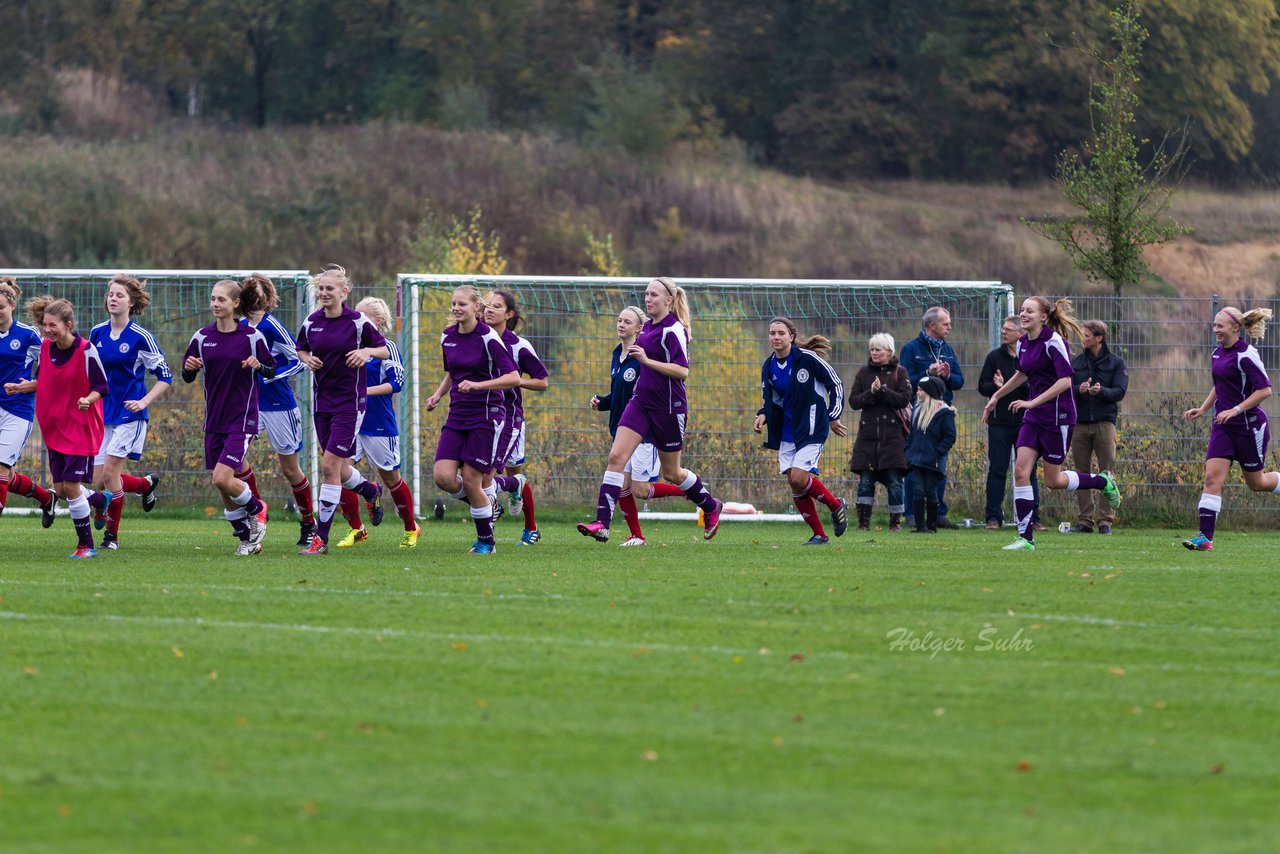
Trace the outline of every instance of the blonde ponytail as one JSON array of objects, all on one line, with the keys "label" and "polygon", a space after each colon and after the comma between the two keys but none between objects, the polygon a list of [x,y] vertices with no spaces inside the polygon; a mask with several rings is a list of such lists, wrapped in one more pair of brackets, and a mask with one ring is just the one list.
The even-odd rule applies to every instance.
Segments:
[{"label": "blonde ponytail", "polygon": [[692,340],[691,321],[691,315],[686,291],[667,275],[653,279],[664,286],[673,299],[672,311],[685,329],[687,338]]},{"label": "blonde ponytail", "polygon": [[1244,312],[1232,306],[1221,309],[1221,312],[1227,314],[1236,324],[1239,329],[1251,340],[1260,340],[1264,337],[1266,322],[1272,318],[1272,310],[1264,308],[1254,309]]}]

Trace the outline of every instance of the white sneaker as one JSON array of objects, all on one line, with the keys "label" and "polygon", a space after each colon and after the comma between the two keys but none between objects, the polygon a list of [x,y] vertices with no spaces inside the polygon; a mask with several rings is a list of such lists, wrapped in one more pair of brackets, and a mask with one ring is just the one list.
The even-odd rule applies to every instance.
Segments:
[{"label": "white sneaker", "polygon": [[508,504],[509,511],[513,516],[521,514],[523,505],[522,493],[523,489],[527,482],[526,476],[522,474],[518,474],[514,476],[518,482],[517,489],[509,494],[510,496]]},{"label": "white sneaker", "polygon": [[262,553],[262,548],[260,544],[249,541],[240,541],[235,552],[235,556],[247,556]]},{"label": "white sneaker", "polygon": [[265,537],[268,526],[255,515],[250,515],[246,517],[250,532],[249,543],[258,547],[258,551],[261,551],[261,545]]},{"label": "white sneaker", "polygon": [[620,545],[624,547],[645,546],[647,543],[646,539],[642,537],[632,536]]}]

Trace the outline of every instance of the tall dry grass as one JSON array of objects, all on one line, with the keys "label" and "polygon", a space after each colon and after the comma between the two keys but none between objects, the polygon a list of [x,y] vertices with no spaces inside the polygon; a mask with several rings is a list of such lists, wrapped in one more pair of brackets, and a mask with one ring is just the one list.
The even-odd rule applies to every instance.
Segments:
[{"label": "tall dry grass", "polygon": [[[575,274],[588,263],[586,234],[611,235],[627,270],[639,274],[662,272],[680,276],[955,279],[1001,279],[1026,292],[1079,292],[1087,285],[1054,245],[1033,235],[1017,218],[1061,207],[1053,186],[1026,189],[898,182],[834,186],[755,168],[739,156],[678,148],[661,160],[638,160],[544,136],[448,131],[396,124],[255,131],[161,124],[142,134],[118,133],[129,118],[116,112],[100,118],[109,140],[14,136],[0,138],[0,266],[309,267],[338,259],[367,282],[417,267],[408,247],[428,203],[444,219],[482,208],[485,226],[498,232],[514,273]],[[1182,195],[1178,214],[1215,236],[1280,234],[1280,205],[1275,194],[1253,193],[1242,206],[1237,197],[1198,191]]]}]

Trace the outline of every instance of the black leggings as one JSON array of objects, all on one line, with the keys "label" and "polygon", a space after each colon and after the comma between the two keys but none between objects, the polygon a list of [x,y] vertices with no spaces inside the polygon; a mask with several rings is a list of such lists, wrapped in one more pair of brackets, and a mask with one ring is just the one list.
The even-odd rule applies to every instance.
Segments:
[{"label": "black leggings", "polygon": [[935,498],[938,485],[942,478],[941,471],[912,466],[911,471],[912,475],[915,479],[916,485],[915,497],[919,498],[924,497]]}]

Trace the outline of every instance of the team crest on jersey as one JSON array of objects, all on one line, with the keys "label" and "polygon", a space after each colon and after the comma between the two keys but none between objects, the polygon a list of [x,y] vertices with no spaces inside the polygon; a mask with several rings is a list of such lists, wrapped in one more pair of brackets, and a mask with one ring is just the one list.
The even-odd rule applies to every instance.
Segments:
[{"label": "team crest on jersey", "polygon": [[629,368],[624,372],[623,377],[626,382],[631,382],[636,379],[637,373],[634,368]]},{"label": "team crest on jersey", "polygon": [[796,380],[800,383],[806,383],[809,379],[810,375],[807,369],[802,368],[797,372],[796,376]]},{"label": "team crest on jersey", "polygon": [[11,341],[9,345],[11,349],[16,350],[21,349],[21,342],[16,338]]},{"label": "team crest on jersey", "polygon": [[123,354],[128,352],[130,346],[126,343],[122,342],[119,347],[119,351]]}]

